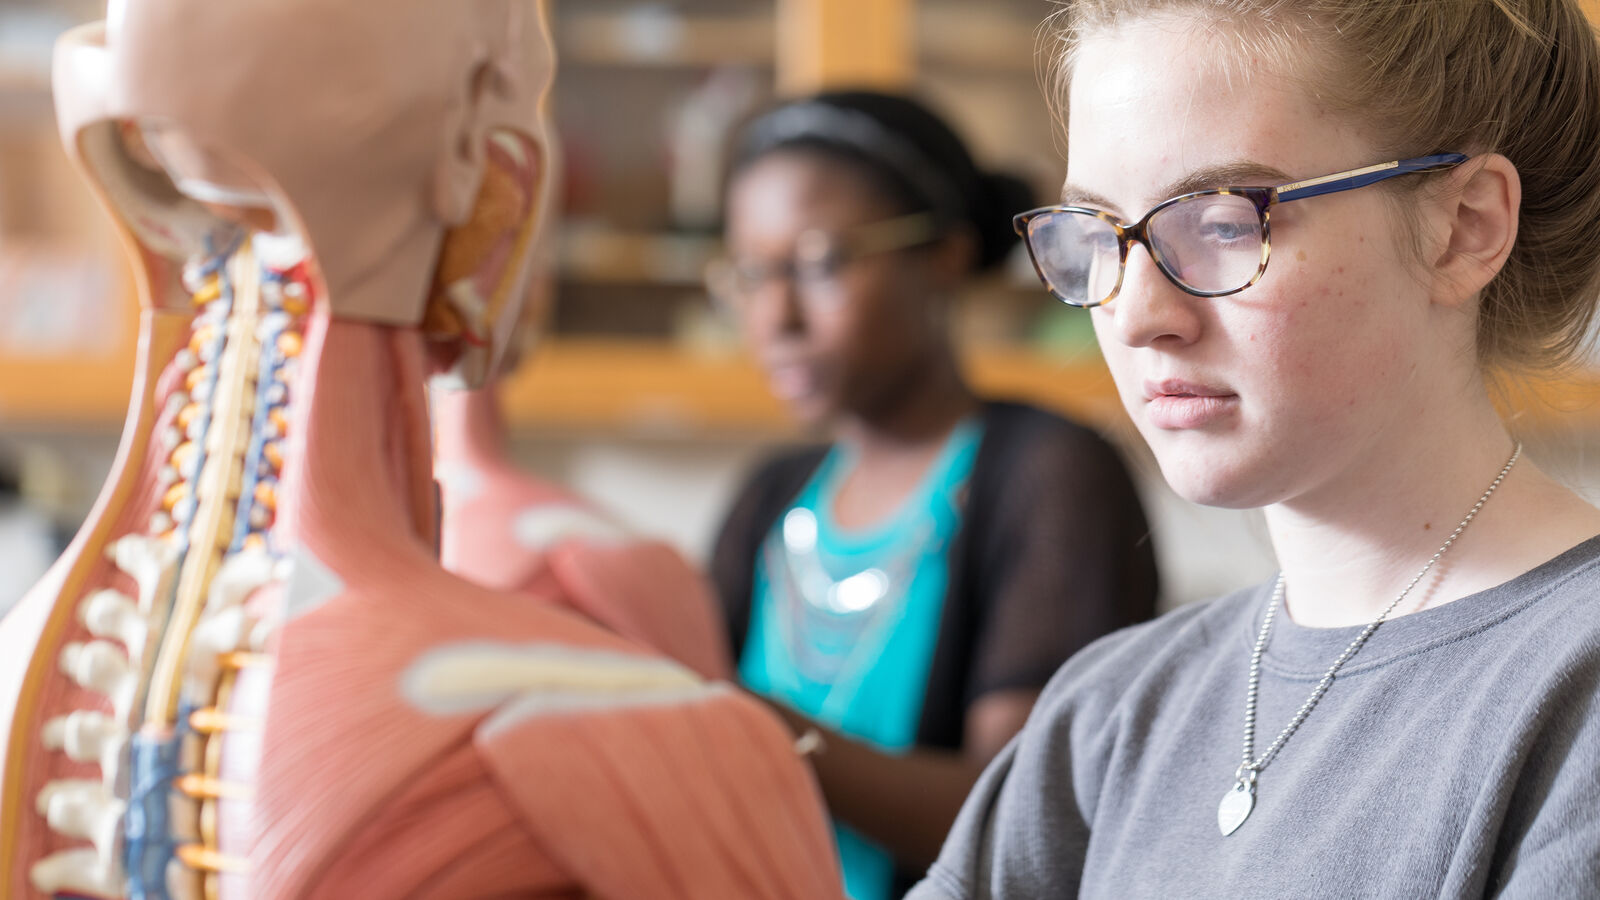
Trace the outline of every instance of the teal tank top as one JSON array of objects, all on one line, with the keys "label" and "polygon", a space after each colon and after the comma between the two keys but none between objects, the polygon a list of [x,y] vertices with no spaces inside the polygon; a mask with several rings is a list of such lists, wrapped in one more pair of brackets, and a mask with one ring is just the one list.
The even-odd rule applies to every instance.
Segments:
[{"label": "teal tank top", "polygon": [[[870,529],[846,532],[832,520],[833,499],[854,461],[835,446],[764,541],[755,570],[751,624],[739,668],[741,680],[754,691],[787,704],[832,729],[891,753],[904,753],[914,746],[948,584],[948,551],[961,523],[962,499],[982,437],[982,424],[971,418],[958,425],[916,489],[888,520]],[[887,852],[843,824],[835,822],[846,893],[854,900],[887,900],[892,889],[893,863]]]}]

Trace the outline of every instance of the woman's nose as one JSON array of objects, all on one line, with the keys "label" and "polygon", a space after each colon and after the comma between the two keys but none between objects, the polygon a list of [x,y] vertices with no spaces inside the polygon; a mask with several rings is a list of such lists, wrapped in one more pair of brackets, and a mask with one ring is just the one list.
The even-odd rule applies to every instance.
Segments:
[{"label": "woman's nose", "polygon": [[770,335],[789,335],[804,332],[806,327],[806,317],[801,290],[793,273],[772,272],[746,298],[746,316],[760,333]]},{"label": "woman's nose", "polygon": [[1136,244],[1129,249],[1121,286],[1117,296],[1103,309],[1114,321],[1114,332],[1118,340],[1130,347],[1142,347],[1166,344],[1187,345],[1200,337],[1202,321],[1198,305],[1210,301],[1187,293],[1171,282],[1160,269],[1142,244]]}]

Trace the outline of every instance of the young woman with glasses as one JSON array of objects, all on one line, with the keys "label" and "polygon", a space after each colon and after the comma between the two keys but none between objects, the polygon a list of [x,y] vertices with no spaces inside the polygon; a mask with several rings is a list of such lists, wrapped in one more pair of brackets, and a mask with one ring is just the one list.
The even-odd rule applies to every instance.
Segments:
[{"label": "young woman with glasses", "polygon": [[729,614],[743,682],[779,706],[813,754],[819,780],[837,821],[847,892],[857,900],[899,896],[893,867],[918,870],[929,864],[982,766],[1020,729],[1041,687],[1064,659],[1097,636],[1154,614],[1155,576],[1147,526],[1128,476],[1114,451],[1092,431],[1031,407],[979,400],[962,378],[948,325],[949,304],[971,274],[997,264],[1017,242],[1009,221],[1029,200],[1018,182],[979,172],[956,134],[926,108],[905,98],[868,93],[835,93],[786,103],[755,119],[740,136],[726,201],[728,259],[710,272],[713,292],[735,313],[748,344],[797,418],[825,433],[828,445],[781,455],[763,465],[739,495],[717,543],[712,572]]},{"label": "young woman with glasses", "polygon": [[1587,335],[1600,287],[1600,54],[1593,29],[1573,0],[1080,0],[1055,19],[1057,99],[1065,105],[1069,157],[1061,204],[1016,217],[1048,290],[1089,313],[1127,409],[1177,493],[1217,507],[1262,507],[1283,572],[1269,583],[1117,633],[1080,653],[1055,676],[1025,729],[983,775],[916,900],[1010,897],[1595,897],[1600,883],[1600,512],[1540,471],[1490,402],[1494,376],[1570,362]]}]

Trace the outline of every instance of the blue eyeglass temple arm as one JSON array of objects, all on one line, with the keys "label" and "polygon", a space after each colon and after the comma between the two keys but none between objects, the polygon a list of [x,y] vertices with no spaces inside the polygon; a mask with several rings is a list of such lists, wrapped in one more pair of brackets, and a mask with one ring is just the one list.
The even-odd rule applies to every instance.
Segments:
[{"label": "blue eyeglass temple arm", "polygon": [[1276,202],[1285,202],[1363,187],[1399,175],[1448,169],[1467,161],[1468,156],[1460,153],[1445,153],[1384,163],[1279,186],[1272,190]]}]

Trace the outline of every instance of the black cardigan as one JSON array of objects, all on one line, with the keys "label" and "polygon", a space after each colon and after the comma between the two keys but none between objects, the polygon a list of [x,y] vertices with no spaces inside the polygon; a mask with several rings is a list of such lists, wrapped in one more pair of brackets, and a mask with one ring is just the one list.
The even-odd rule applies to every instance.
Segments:
[{"label": "black cardigan", "polygon": [[[1024,404],[990,402],[982,406],[983,433],[968,488],[962,523],[949,552],[949,582],[917,736],[917,745],[958,750],[963,745],[966,713],[972,702],[990,690],[1040,689],[1071,654],[1107,632],[1153,617],[1156,608],[1157,576],[1148,526],[1130,478],[1116,451],[1093,430]],[[824,459],[826,446],[782,453],[764,463],[745,485],[724,522],[713,553],[711,574],[725,610],[736,659],[748,632],[755,567],[761,544]]]}]

